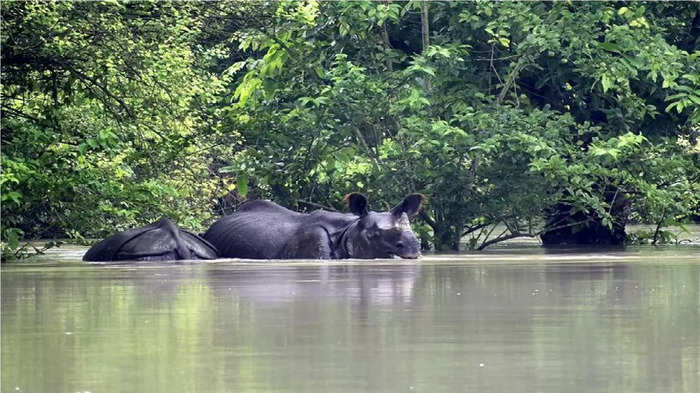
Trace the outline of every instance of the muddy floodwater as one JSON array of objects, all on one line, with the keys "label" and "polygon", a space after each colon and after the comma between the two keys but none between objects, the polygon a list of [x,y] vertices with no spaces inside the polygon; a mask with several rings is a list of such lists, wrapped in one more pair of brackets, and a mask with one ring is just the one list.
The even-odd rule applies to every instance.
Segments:
[{"label": "muddy floodwater", "polygon": [[303,261],[257,262],[230,260],[196,263],[85,264],[79,261],[86,248],[61,247],[36,262],[2,265],[2,311],[1,316],[2,392],[62,393],[163,392],[677,392],[700,392],[700,248],[690,246],[659,249],[649,247],[616,251],[544,251],[536,247],[494,249],[486,253],[428,256],[413,262],[392,260],[332,262]]}]

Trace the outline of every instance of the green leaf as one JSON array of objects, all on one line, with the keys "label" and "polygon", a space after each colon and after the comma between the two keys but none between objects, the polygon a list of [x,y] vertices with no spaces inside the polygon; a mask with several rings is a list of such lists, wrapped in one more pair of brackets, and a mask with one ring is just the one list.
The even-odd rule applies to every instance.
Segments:
[{"label": "green leaf", "polygon": [[[9,250],[13,252],[17,250],[19,246],[19,240],[23,233],[23,231],[17,228],[6,228],[2,230],[3,238],[3,242],[6,242]],[[2,256],[5,258],[5,255]]]},{"label": "green leaf", "polygon": [[602,87],[603,87],[603,91],[606,92],[612,87],[612,82],[607,75],[604,74],[601,79]]},{"label": "green leaf", "polygon": [[679,105],[679,102],[674,102],[670,104],[665,108],[665,112],[669,112],[671,111],[673,107],[675,107]]},{"label": "green leaf", "polygon": [[598,46],[607,51],[616,53],[620,54],[623,52],[621,47],[619,45],[609,42],[602,42],[598,43]]},{"label": "green leaf", "polygon": [[22,202],[21,201],[22,194],[18,192],[14,191],[9,191],[11,192],[3,192],[2,195],[1,199],[3,202],[6,201],[10,201],[18,205]]},{"label": "green leaf", "polygon": [[240,175],[239,175],[236,183],[236,187],[238,191],[238,193],[244,197],[247,195],[248,189],[248,175],[242,174]]}]

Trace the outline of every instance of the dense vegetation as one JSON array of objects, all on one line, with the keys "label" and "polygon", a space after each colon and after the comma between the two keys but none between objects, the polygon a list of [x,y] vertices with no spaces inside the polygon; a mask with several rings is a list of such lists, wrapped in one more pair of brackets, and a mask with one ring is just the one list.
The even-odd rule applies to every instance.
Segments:
[{"label": "dense vegetation", "polygon": [[653,224],[652,242],[663,240],[662,227],[685,222],[698,213],[700,105],[700,15],[697,3],[591,2],[519,3],[391,1],[220,3],[2,1],[2,238],[5,257],[17,250],[19,239],[100,237],[168,215],[190,229],[202,229],[247,197],[268,197],[293,208],[342,207],[342,194],[362,190],[374,201],[374,209],[385,208],[409,192],[424,192],[430,201],[414,228],[436,249],[457,249],[462,238],[470,248],[483,248],[497,241],[520,236],[537,236],[553,229],[586,227],[592,223],[610,228],[632,221]]}]

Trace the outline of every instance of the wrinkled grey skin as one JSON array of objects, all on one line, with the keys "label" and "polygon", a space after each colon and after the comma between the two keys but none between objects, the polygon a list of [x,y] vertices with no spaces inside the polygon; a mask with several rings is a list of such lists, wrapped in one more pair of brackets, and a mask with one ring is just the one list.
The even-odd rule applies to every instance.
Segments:
[{"label": "wrinkled grey skin", "polygon": [[262,259],[328,259],[361,258],[365,259],[398,257],[405,258],[416,258],[420,256],[420,243],[410,228],[409,218],[418,213],[424,199],[420,194],[409,195],[398,205],[388,212],[370,212],[367,208],[367,198],[354,192],[345,198],[352,213],[340,213],[318,210],[308,214],[294,212],[269,201],[252,201],[245,204],[236,212],[219,220],[204,234],[204,238],[218,249],[220,257]]},{"label": "wrinkled grey skin", "polygon": [[91,247],[83,257],[83,261],[151,260],[149,261],[196,259],[214,259],[218,256],[215,247],[199,236],[179,228],[167,218],[163,218],[157,222],[143,227],[118,233],[107,238]]}]

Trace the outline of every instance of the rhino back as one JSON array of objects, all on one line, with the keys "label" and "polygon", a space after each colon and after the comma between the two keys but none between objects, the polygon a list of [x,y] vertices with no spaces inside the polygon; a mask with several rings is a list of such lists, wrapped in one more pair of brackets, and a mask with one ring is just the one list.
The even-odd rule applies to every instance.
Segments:
[{"label": "rhino back", "polygon": [[204,238],[218,249],[220,257],[239,258],[270,259],[276,258],[283,246],[298,231],[299,223],[289,217],[271,212],[244,212],[235,213],[219,220],[204,234]]},{"label": "rhino back", "polygon": [[[309,214],[294,212],[268,201],[253,201],[245,204],[236,212],[220,219],[204,234],[204,238],[218,249],[220,257],[263,259],[296,258],[303,255],[296,255],[288,248],[296,242],[305,240],[311,234],[318,233],[318,239],[313,239],[318,243],[329,242],[329,235],[340,230],[357,218],[350,214],[337,213],[318,210]],[[299,250],[306,256],[307,252],[304,248],[292,247]],[[320,248],[330,250],[332,244],[327,244]],[[313,246],[318,249],[319,244]]]},{"label": "rhino back", "polygon": [[210,259],[214,259],[218,256],[216,249],[204,239],[187,231],[179,229],[176,224],[164,217],[160,220],[146,226],[118,233],[107,238],[90,248],[82,259],[86,261],[148,260]]},{"label": "rhino back", "polygon": [[90,248],[83,257],[83,261],[112,261],[117,260],[120,258],[118,254],[124,244],[139,236],[156,228],[156,224],[151,224],[146,226],[129,230],[115,234],[104,239]]},{"label": "rhino back", "polygon": [[252,200],[244,203],[239,207],[236,213],[249,212],[270,213],[274,213],[288,216],[292,217],[297,216],[304,216],[304,214],[293,211],[288,209],[273,202],[266,200]]}]

